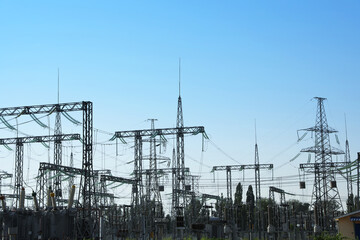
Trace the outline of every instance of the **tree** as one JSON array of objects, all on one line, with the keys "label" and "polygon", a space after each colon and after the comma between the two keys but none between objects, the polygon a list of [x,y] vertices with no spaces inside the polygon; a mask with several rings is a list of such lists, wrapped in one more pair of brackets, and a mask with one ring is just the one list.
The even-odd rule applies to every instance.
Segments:
[{"label": "tree", "polygon": [[215,211],[216,209],[215,213],[213,213],[214,216],[219,217],[223,217],[223,211],[225,207],[226,203],[226,201],[221,194],[221,198],[216,202],[215,207]]},{"label": "tree", "polygon": [[243,190],[242,184],[239,182],[236,188],[235,196],[234,205],[238,206],[242,204],[242,200]]},{"label": "tree", "polygon": [[253,191],[252,185],[249,185],[246,195],[246,204],[252,207],[252,209],[254,208],[255,200],[254,194]]},{"label": "tree", "polygon": [[246,204],[248,208],[249,224],[249,228],[252,229],[253,229],[254,217],[255,199],[253,191],[252,185],[249,185],[246,195]]},{"label": "tree", "polygon": [[352,194],[351,193],[348,197],[346,204],[347,206],[347,212],[349,213],[353,211],[354,211],[354,195]]},{"label": "tree", "polygon": [[187,222],[191,224],[196,222],[198,219],[198,218],[202,216],[203,218],[205,215],[206,214],[201,212],[202,205],[200,201],[194,197],[192,197],[190,203],[186,206],[185,211],[185,217]]},{"label": "tree", "polygon": [[300,202],[299,200],[293,199],[291,199],[287,201],[288,205],[291,206],[295,214],[299,214],[300,212],[305,213],[307,213],[309,210],[310,204],[308,203]]}]

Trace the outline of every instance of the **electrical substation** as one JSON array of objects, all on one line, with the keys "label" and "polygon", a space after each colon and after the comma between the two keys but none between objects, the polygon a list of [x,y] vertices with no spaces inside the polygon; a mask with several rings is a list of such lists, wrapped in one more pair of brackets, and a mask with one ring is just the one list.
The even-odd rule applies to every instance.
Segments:
[{"label": "electrical substation", "polygon": [[[343,213],[359,210],[359,159],[351,162],[348,139],[346,140],[345,151],[332,147],[330,143],[330,135],[337,131],[328,126],[324,104],[324,98],[316,97],[317,107],[315,126],[300,130],[305,132],[299,141],[310,131],[314,136],[315,144],[299,151],[314,154],[316,161],[299,164],[298,189],[313,188],[311,202],[305,203],[288,200],[298,191],[287,191],[277,186],[263,185],[262,173],[274,175],[273,170],[276,163],[260,163],[258,144],[255,140],[255,161],[237,165],[224,165],[212,166],[212,174],[226,174],[226,196],[200,192],[199,187],[201,176],[193,175],[185,160],[185,136],[201,136],[202,145],[209,139],[204,126],[184,126],[181,95],[178,96],[176,127],[164,128],[155,128],[155,119],[148,119],[152,126],[148,129],[114,131],[108,142],[116,142],[116,152],[119,144],[125,144],[129,141],[135,143],[131,146],[133,171],[126,176],[114,175],[110,169],[95,169],[93,158],[96,145],[94,141],[93,103],[88,101],[27,106],[0,108],[0,119],[4,127],[16,133],[19,128],[10,123],[10,119],[20,119],[24,116],[30,116],[33,122],[50,131],[48,135],[1,138],[0,145],[9,151],[13,151],[15,158],[14,172],[0,171],[1,187],[7,179],[11,181],[8,191],[1,190],[1,239],[144,239],[201,239],[201,237],[223,239],[310,239],[324,232],[337,234],[335,218]],[[35,188],[30,192],[24,191],[28,184],[24,176],[24,146],[39,143],[48,148],[52,144],[51,162],[39,162]],[[63,164],[64,142],[81,145],[81,167],[74,167],[74,154],[70,152],[68,164]],[[236,172],[250,172],[254,172],[253,182],[248,188],[245,201],[242,200],[243,191],[241,182],[234,182],[232,175]],[[347,181],[347,200],[345,209],[341,200],[335,175]],[[164,199],[165,186],[162,181],[165,177],[170,180],[172,189],[168,189],[171,201],[170,212],[165,212]],[[122,185],[131,188],[131,201],[124,203],[122,193],[114,194],[110,189]],[[65,117],[70,123],[81,127],[81,133],[63,132],[61,116]],[[171,158],[162,156],[160,148],[166,145],[167,137],[171,137],[175,140]],[[41,121],[41,116],[55,116],[55,127],[51,128]],[[343,156],[344,161],[333,161],[333,155]],[[71,115],[76,112],[83,117],[81,122]],[[305,176],[312,179],[313,185],[306,184]],[[169,163],[166,168],[158,163],[164,161]],[[353,193],[353,186],[356,182],[357,194]],[[104,154],[104,161],[108,157]],[[264,196],[264,192],[270,193]]]}]

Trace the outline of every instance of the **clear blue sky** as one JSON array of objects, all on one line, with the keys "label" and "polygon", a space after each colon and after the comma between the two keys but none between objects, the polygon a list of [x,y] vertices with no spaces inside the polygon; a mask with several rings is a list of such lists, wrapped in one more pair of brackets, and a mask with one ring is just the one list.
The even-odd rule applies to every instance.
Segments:
[{"label": "clear blue sky", "polygon": [[[214,144],[242,164],[253,163],[254,155],[254,119],[257,118],[260,161],[264,163],[274,162],[275,167],[288,162],[302,148],[312,144],[310,138],[303,144],[296,144],[296,130],[312,126],[315,122],[316,102],[309,100],[315,96],[327,97],[326,107],[329,124],[339,130],[340,147],[344,147],[344,113],[347,114],[352,157],[354,160],[360,144],[358,120],[360,116],[358,106],[360,96],[358,92],[360,75],[360,3],[356,1],[57,1],[8,1],[0,0],[0,78],[2,85],[0,100],[2,107],[48,103],[55,103],[57,99],[57,69],[60,68],[60,102],[89,100],[94,102],[94,126],[109,132],[149,127],[148,118],[158,118],[157,127],[171,127],[175,126],[178,89],[178,58],[182,59],[182,91],[185,126],[204,125]],[[237,164],[210,144],[203,156],[203,161],[207,166]],[[276,170],[275,176],[297,174],[298,163],[307,161],[307,155],[301,155],[297,160]],[[200,136],[188,141],[187,147],[188,155],[200,161]],[[195,171],[210,172],[209,168],[187,158],[187,164]],[[100,166],[101,154],[95,156],[96,165]],[[12,167],[13,154],[7,160]],[[1,149],[0,154],[7,155],[6,150]],[[104,142],[108,136],[100,136]],[[114,164],[109,161],[106,166]]]}]

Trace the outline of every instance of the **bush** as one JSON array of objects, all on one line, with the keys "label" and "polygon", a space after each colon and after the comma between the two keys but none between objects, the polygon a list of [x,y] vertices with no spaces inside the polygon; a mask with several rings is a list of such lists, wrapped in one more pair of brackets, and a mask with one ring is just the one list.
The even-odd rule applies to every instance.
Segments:
[{"label": "bush", "polygon": [[342,234],[339,234],[341,233],[335,235],[331,235],[327,233],[323,233],[319,236],[314,237],[314,240],[342,240],[349,239],[340,235]]}]

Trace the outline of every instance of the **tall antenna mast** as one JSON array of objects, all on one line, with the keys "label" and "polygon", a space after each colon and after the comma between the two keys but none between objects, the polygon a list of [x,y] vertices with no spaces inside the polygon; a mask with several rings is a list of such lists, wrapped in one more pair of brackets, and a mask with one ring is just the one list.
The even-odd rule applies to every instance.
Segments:
[{"label": "tall antenna mast", "polygon": [[256,122],[256,118],[254,121],[255,126],[254,124],[255,128],[255,144],[257,144],[257,133]]},{"label": "tall antenna mast", "polygon": [[[56,107],[55,125],[54,132],[55,135],[61,135],[62,133],[61,120],[61,114],[59,104],[60,86],[59,81],[60,83],[59,72],[59,67],[58,69],[58,87],[57,96],[58,104]],[[62,188],[61,184],[62,180],[60,175],[60,171],[57,170],[55,173],[55,178],[53,184],[53,188],[55,192],[56,201],[59,203],[60,199],[62,199]],[[54,143],[54,164],[58,165],[62,165],[62,144],[61,139],[57,138]]]},{"label": "tall antenna mast", "polygon": [[255,169],[255,201],[256,207],[257,221],[255,222],[256,230],[260,232],[262,228],[263,224],[263,222],[261,218],[262,214],[261,207],[261,196],[260,169],[259,156],[257,140],[257,136],[256,119],[254,120],[255,134],[255,165],[254,163]]},{"label": "tall antenna mast", "polygon": [[344,112],[345,124],[345,128],[346,138],[346,142],[348,140],[347,129],[347,124],[346,115]]},{"label": "tall antenna mast", "polygon": [[179,98],[181,94],[181,58],[179,58]]},{"label": "tall antenna mast", "polygon": [[[347,202],[347,211],[350,212],[354,210],[354,203],[353,188],[352,183],[353,185],[353,180],[351,171],[346,171],[346,176],[348,197]],[[344,161],[348,164],[350,164],[351,163],[350,154],[348,137],[347,132],[347,125],[346,114],[344,114],[345,122],[345,131],[346,135],[345,148],[345,152]]]},{"label": "tall antenna mast", "polygon": [[59,67],[58,70],[58,87],[57,98],[58,104],[59,102],[59,97],[60,87],[59,80],[60,82],[59,77]]}]

